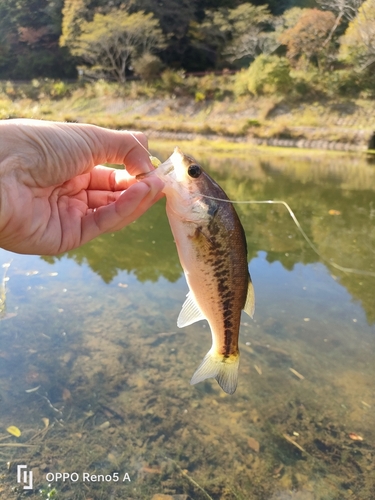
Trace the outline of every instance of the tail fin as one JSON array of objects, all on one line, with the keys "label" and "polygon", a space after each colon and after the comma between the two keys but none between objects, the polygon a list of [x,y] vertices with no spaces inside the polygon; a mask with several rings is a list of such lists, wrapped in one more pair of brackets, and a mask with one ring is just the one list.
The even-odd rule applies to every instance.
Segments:
[{"label": "tail fin", "polygon": [[236,355],[231,355],[228,357],[215,353],[210,350],[206,355],[201,364],[196,371],[191,379],[190,384],[193,385],[209,378],[215,378],[224,391],[229,394],[233,394],[237,387],[239,360],[239,353]]}]

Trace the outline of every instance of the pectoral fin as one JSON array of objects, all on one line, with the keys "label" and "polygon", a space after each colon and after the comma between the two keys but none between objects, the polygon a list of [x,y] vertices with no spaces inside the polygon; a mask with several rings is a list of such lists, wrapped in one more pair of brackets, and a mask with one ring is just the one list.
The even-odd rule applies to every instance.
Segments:
[{"label": "pectoral fin", "polygon": [[187,294],[187,298],[183,305],[177,321],[177,326],[180,328],[190,325],[198,321],[206,319],[196,302],[196,301],[191,291]]},{"label": "pectoral fin", "polygon": [[252,283],[250,279],[249,280],[248,289],[246,301],[244,308],[244,310],[252,319],[254,314],[255,306],[255,299],[254,288]]}]

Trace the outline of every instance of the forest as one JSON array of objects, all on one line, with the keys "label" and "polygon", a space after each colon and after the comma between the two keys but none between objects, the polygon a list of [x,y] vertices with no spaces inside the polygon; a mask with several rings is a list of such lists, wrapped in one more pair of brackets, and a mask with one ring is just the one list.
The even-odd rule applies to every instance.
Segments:
[{"label": "forest", "polygon": [[[234,0],[0,0],[0,80],[29,80],[36,78],[75,80],[79,77],[124,82],[128,79],[155,80],[165,71],[192,73],[219,72],[230,73],[242,70],[237,80],[238,92],[260,93],[264,90],[281,91],[289,87],[293,73],[296,85],[301,85],[301,91],[323,75],[330,79],[329,83],[342,92],[366,90],[371,93],[375,80],[375,0],[254,0],[250,2]],[[310,76],[298,79],[298,71]]]}]

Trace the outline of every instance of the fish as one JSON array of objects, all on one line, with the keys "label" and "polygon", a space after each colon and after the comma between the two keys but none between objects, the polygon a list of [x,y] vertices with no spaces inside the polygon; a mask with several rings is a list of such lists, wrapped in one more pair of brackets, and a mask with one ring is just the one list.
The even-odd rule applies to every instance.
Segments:
[{"label": "fish", "polygon": [[185,154],[177,146],[172,155],[156,169],[146,174],[141,174],[138,178],[148,175],[157,175],[164,183],[163,191],[166,197],[166,212],[189,289],[187,296],[177,320],[177,327],[182,328],[201,320],[207,320],[212,333],[212,346],[189,382],[193,385],[210,378],[215,378],[222,389],[229,394],[233,394],[237,387],[240,352],[238,344],[241,313],[242,309],[252,318],[254,311],[254,290],[248,267],[246,237],[238,215],[222,188],[210,177],[193,157]]}]

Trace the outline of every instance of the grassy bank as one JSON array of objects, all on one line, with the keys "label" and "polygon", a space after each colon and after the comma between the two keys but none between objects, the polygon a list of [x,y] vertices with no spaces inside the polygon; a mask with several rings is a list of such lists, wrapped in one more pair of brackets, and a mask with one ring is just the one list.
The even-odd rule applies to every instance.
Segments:
[{"label": "grassy bank", "polygon": [[249,96],[236,96],[233,90],[233,75],[198,78],[191,77],[182,85],[177,79],[177,75],[169,81],[161,81],[151,86],[140,82],[130,82],[124,85],[100,81],[92,83],[70,83],[47,81],[34,81],[22,84],[3,82],[0,86],[0,119],[20,117],[76,122],[85,122],[107,127],[151,131],[167,138],[169,134],[179,134],[178,140],[191,139],[191,134],[205,137],[220,136],[240,142],[250,142],[261,144],[329,149],[329,144],[346,144],[348,150],[367,150],[375,130],[375,101],[371,99],[319,97],[316,101],[313,97],[270,95],[253,97]]}]

